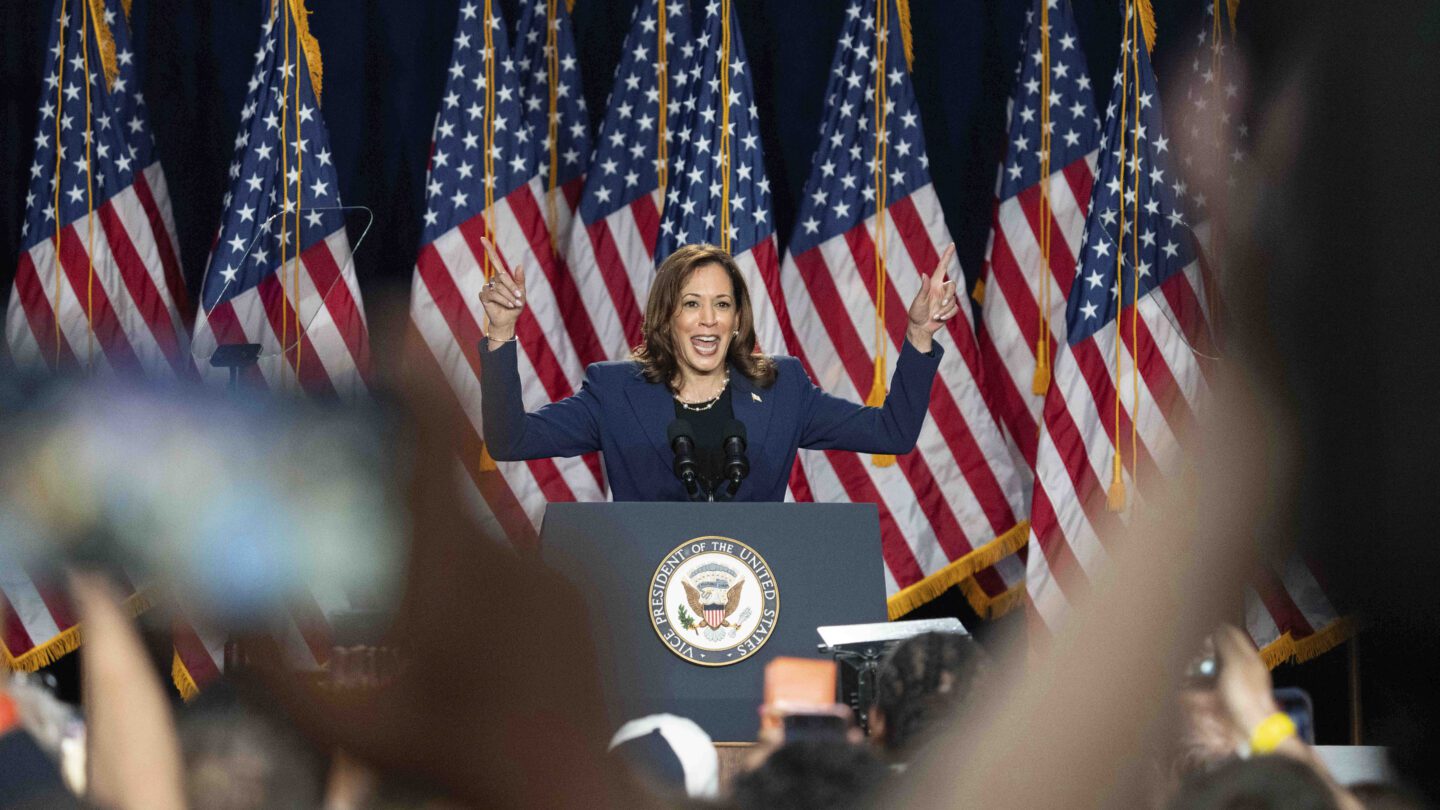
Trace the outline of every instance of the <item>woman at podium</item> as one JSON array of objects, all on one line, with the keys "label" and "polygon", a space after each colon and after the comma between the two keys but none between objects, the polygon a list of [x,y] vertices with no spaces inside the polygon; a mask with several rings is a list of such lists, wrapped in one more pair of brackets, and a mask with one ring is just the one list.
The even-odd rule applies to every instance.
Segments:
[{"label": "woman at podium", "polygon": [[754,311],[744,279],[729,252],[703,243],[679,248],[662,263],[653,281],[645,311],[643,340],[628,360],[590,364],[578,394],[526,413],[517,364],[515,324],[525,304],[523,269],[508,274],[487,240],[495,274],[479,294],[490,326],[481,346],[483,435],[493,459],[520,460],[602,452],[613,499],[619,501],[735,499],[742,501],[782,501],[798,447],[900,455],[914,449],[927,409],[930,391],[943,349],[933,337],[958,310],[954,282],[944,278],[955,247],[948,248],[909,306],[907,332],[883,406],[869,407],[831,395],[814,385],[796,358],[756,354]]}]

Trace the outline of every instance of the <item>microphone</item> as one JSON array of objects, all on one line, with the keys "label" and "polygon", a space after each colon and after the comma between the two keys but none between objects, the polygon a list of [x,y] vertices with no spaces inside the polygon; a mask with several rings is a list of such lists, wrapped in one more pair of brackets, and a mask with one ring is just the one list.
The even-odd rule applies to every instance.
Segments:
[{"label": "microphone", "polygon": [[728,484],[728,490],[724,499],[729,500],[736,494],[742,480],[748,476],[750,466],[746,452],[747,446],[747,435],[745,423],[732,418],[724,425],[722,445],[724,455],[723,470],[724,479]]},{"label": "microphone", "polygon": [[692,428],[688,421],[681,419],[674,419],[667,428],[667,441],[675,455],[673,468],[675,476],[684,484],[687,494],[691,500],[696,499],[698,492],[698,466],[695,457],[695,446]]}]

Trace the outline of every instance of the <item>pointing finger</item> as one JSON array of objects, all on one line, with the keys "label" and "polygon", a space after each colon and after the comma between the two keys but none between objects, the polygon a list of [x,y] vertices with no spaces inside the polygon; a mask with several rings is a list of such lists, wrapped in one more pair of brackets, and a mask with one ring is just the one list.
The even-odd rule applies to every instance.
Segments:
[{"label": "pointing finger", "polygon": [[947,271],[956,251],[953,241],[941,255],[936,267],[935,273],[943,278]]},{"label": "pointing finger", "polygon": [[493,279],[502,284],[513,293],[518,293],[519,288],[498,252],[493,242],[487,237],[481,236],[481,242],[494,272]]}]

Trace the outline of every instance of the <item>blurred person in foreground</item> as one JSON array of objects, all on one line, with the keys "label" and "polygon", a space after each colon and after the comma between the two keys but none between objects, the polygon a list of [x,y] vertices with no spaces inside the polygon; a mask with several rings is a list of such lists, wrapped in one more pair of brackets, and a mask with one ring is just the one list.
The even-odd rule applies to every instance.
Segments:
[{"label": "blurred person in foreground", "polygon": [[1440,518],[1433,473],[1440,450],[1440,395],[1432,353],[1421,348],[1436,341],[1435,306],[1440,299],[1440,274],[1435,273],[1436,191],[1440,183],[1440,4],[1427,0],[1396,0],[1372,6],[1291,2],[1248,4],[1255,45],[1247,49],[1253,109],[1266,114],[1249,179],[1232,212],[1235,345],[1257,382],[1270,395],[1270,447],[1284,450],[1286,508],[1279,515],[1280,529],[1314,559],[1334,601],[1352,607],[1364,623],[1361,649],[1394,651],[1389,667],[1364,666],[1364,676],[1393,708],[1372,735],[1389,744],[1396,772],[1440,804],[1440,723],[1434,691],[1440,680],[1440,614],[1435,609],[1436,571],[1440,571],[1440,547],[1426,536]]},{"label": "blurred person in foreground", "polygon": [[[1397,697],[1410,703],[1410,721],[1391,750],[1401,773],[1440,800],[1434,685],[1440,682],[1440,616],[1432,605],[1438,546],[1416,535],[1440,519],[1431,471],[1440,455],[1440,387],[1422,382],[1433,377],[1434,302],[1440,299],[1440,274],[1433,273],[1434,197],[1440,178],[1440,3],[1402,0],[1379,7],[1283,2],[1245,5],[1258,47],[1248,50],[1251,88],[1248,119],[1258,137],[1229,216],[1230,340],[1214,381],[1215,404],[1193,445],[1205,452],[1106,547],[1113,552],[1107,574],[1078,605],[1068,626],[1018,682],[982,698],[979,721],[948,732],[910,771],[894,799],[918,807],[1144,807],[1147,760],[1175,732],[1174,698],[1186,660],[1206,632],[1236,610],[1258,554],[1281,555],[1302,539],[1342,603],[1358,606],[1372,633],[1402,639],[1414,665],[1383,675]],[[1218,187],[1192,177],[1192,188],[1222,200],[1226,171],[1213,171]],[[1340,806],[1356,806],[1354,796],[1331,793]]]},{"label": "blurred person in foreground", "polygon": [[[375,688],[345,690],[281,666],[256,667],[246,673],[247,698],[271,707],[317,751],[340,751],[374,780],[373,807],[443,799],[462,806],[541,807],[580,805],[644,807],[646,801],[606,767],[603,709],[593,650],[583,635],[559,646],[543,628],[563,626],[582,611],[578,593],[536,560],[489,540],[467,513],[455,481],[453,412],[444,408],[443,381],[415,379],[405,385],[401,424],[385,436],[406,448],[389,473],[404,491],[396,515],[404,533],[395,573],[403,578],[382,647],[402,651],[407,665]],[[185,764],[166,691],[112,582],[100,574],[76,573],[70,587],[87,640],[81,671],[89,749],[87,798],[103,807],[183,808],[188,803]],[[235,412],[214,404],[186,411],[185,397],[146,398],[136,395],[118,409],[103,396],[67,412],[86,416],[85,429],[58,430],[91,454],[111,445],[87,439],[148,433],[163,416],[187,424],[222,411],[230,434],[263,448],[251,468],[267,482],[278,467],[299,473],[282,481],[294,489],[302,478],[333,482],[314,461],[291,468],[248,431],[233,427]],[[196,806],[296,806],[268,790],[279,780],[314,793],[310,774],[292,780],[254,755],[272,744],[238,729],[233,740],[217,740],[199,766],[200,795],[190,794]],[[289,534],[264,523],[252,533],[215,534],[233,554],[218,559],[246,564],[233,580],[237,590],[256,599],[285,590],[261,590],[239,576],[282,569],[289,545],[259,541],[296,537],[293,551],[318,542],[310,533]],[[132,479],[180,474],[164,452],[184,443],[172,436],[169,441],[128,442],[129,453],[92,466],[86,453],[50,454],[52,478],[79,465],[91,481],[124,462]],[[327,508],[306,510],[304,527],[354,547],[348,516],[368,512],[326,503]],[[124,515],[139,526],[154,508],[176,506],[164,487],[128,486]],[[72,493],[107,492],[110,477],[88,490],[61,476],[64,486],[40,487],[49,480],[22,465],[6,472],[23,477],[29,490]],[[66,537],[107,542],[114,533],[104,510],[89,510]],[[69,560],[89,554],[105,565],[113,562],[104,545],[54,543],[50,553]],[[278,406],[262,413],[266,437],[286,437],[308,423],[289,423]],[[193,569],[162,555],[156,565],[174,581]],[[321,434],[327,441],[373,443],[372,436]],[[162,515],[192,516],[197,506],[185,502]],[[291,445],[305,449],[318,438],[314,429]],[[222,493],[209,476],[201,476],[195,486]],[[256,617],[276,604],[246,602]],[[272,524],[279,506],[267,503]]]},{"label": "blurred person in foreground", "polygon": [[[329,690],[269,672],[257,673],[274,701],[313,743],[343,752],[385,784],[412,785],[462,806],[503,807],[620,806],[643,809],[652,801],[632,788],[605,759],[606,735],[595,650],[582,634],[557,645],[549,628],[564,627],[584,611],[576,590],[534,558],[491,541],[473,520],[458,490],[453,439],[464,416],[455,409],[444,380],[416,373],[399,386],[407,449],[403,493],[409,540],[400,605],[382,644],[404,651],[406,662],[391,679],[372,690]],[[404,308],[378,314],[404,319]]]},{"label": "blurred person in foreground", "polygon": [[930,738],[939,722],[948,717],[961,718],[981,683],[991,671],[988,656],[971,637],[958,634],[930,632],[907,639],[895,647],[885,659],[876,678],[876,703],[870,715],[870,738],[892,762],[904,762]]}]

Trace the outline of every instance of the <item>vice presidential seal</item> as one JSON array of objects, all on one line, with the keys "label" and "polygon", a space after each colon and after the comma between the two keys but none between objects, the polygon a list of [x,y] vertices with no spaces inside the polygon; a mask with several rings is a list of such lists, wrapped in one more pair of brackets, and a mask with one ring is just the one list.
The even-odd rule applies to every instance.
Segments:
[{"label": "vice presidential seal", "polygon": [[769,640],[778,618],[779,597],[777,583],[766,561],[752,548],[739,540],[718,536],[702,536],[680,544],[661,561],[650,584],[649,595],[651,622],[660,638],[673,653],[697,665],[722,666],[737,663],[753,654]]}]

